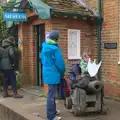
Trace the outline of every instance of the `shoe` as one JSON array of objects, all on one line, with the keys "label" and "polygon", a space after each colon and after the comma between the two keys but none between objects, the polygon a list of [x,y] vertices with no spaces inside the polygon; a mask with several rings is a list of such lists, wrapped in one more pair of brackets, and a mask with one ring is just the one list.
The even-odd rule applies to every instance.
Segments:
[{"label": "shoe", "polygon": [[60,110],[56,110],[56,115],[60,115]]},{"label": "shoe", "polygon": [[4,90],[3,95],[4,98],[11,97],[12,97],[12,96],[8,94],[7,90]]},{"label": "shoe", "polygon": [[16,88],[14,91],[13,89],[13,98],[17,98],[15,99],[19,98],[23,98],[23,96],[17,93],[17,92]]},{"label": "shoe", "polygon": [[56,117],[52,120],[61,120],[63,118],[59,117]]}]

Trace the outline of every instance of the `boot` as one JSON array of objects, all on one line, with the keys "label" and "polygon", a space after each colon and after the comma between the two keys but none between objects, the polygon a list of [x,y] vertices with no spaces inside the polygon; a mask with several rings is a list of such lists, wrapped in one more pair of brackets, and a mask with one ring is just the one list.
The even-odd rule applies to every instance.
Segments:
[{"label": "boot", "polygon": [[17,98],[15,99],[19,98],[23,98],[23,96],[19,94],[18,93],[16,89],[14,89],[13,92],[13,98]]},{"label": "boot", "polygon": [[4,89],[3,94],[3,96],[4,98],[11,97],[8,93],[7,89]]}]

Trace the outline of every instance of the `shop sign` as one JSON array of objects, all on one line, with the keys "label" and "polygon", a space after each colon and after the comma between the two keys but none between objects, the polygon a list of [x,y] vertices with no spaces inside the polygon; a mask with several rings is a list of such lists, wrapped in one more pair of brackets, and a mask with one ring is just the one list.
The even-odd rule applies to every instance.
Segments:
[{"label": "shop sign", "polygon": [[4,12],[4,20],[6,21],[19,22],[23,22],[27,21],[27,16],[25,12]]}]

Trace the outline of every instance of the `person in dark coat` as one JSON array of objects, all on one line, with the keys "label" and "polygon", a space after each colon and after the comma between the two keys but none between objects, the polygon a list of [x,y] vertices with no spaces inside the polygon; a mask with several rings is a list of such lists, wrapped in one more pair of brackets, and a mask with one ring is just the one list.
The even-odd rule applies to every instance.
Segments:
[{"label": "person in dark coat", "polygon": [[15,70],[18,62],[17,54],[18,54],[16,49],[15,46],[15,41],[14,37],[9,37],[9,38],[5,40],[4,39],[2,43],[3,51],[2,56],[0,64],[0,67],[4,74],[4,92],[3,97],[9,97],[8,92],[8,86],[9,80],[11,81],[13,92],[13,97],[16,98],[22,98],[23,96],[18,94],[16,87],[16,74]]}]

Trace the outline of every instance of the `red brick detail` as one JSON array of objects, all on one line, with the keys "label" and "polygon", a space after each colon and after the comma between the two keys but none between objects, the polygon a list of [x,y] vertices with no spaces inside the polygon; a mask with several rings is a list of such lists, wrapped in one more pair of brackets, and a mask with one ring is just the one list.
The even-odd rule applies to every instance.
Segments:
[{"label": "red brick detail", "polygon": [[3,4],[7,3],[7,0],[0,0],[0,4]]},{"label": "red brick detail", "polygon": [[105,83],[105,87],[104,92],[105,92],[105,96],[114,97],[120,97],[120,87],[118,87],[111,83]]},{"label": "red brick detail", "polygon": [[[118,43],[118,48],[120,45],[120,37],[119,39],[120,31],[120,27],[119,29],[120,23],[120,18],[119,16],[120,12],[120,8],[117,6],[120,6],[119,4],[119,0],[106,0],[102,2],[102,12],[104,20],[103,24],[102,33],[102,50],[101,48],[102,61],[103,61],[101,69],[102,75],[102,80],[111,82],[111,84],[107,83],[105,86],[106,95],[113,96],[118,96],[118,98],[120,94],[117,92],[120,91],[118,86],[114,86],[114,81],[113,83],[114,80],[116,84],[119,84],[120,78],[120,71],[118,69],[118,64],[119,53],[119,49],[108,49],[110,50],[104,49],[104,43],[108,42],[109,43],[114,42]],[[93,8],[93,9],[98,7],[97,0],[87,0],[88,3],[91,8]],[[113,85],[111,85],[112,83]]]}]

